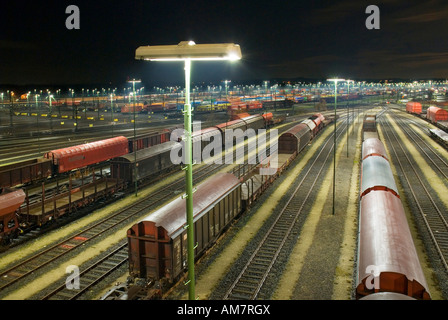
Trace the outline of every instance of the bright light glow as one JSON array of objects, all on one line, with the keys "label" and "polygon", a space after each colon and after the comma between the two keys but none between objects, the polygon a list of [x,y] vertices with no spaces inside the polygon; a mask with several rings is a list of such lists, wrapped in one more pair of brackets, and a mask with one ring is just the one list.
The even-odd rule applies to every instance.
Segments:
[{"label": "bright light glow", "polygon": [[135,58],[138,60],[163,61],[186,61],[184,60],[199,61],[228,60],[233,61],[241,59],[241,51],[239,45],[231,43],[215,44],[196,44],[192,41],[183,41],[176,45],[143,46],[136,49],[136,53]]},{"label": "bright light glow", "polygon": [[345,79],[331,78],[333,79],[327,79],[327,81],[331,81],[335,82],[346,81]]}]

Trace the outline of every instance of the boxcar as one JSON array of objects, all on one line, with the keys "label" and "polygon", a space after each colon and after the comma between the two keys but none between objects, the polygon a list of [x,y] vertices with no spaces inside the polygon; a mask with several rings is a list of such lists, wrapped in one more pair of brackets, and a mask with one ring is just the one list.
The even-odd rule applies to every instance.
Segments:
[{"label": "boxcar", "polygon": [[281,135],[280,136],[278,142],[278,153],[292,153],[296,152],[298,153],[310,142],[312,135],[310,128],[304,123],[300,123]]},{"label": "boxcar", "polygon": [[0,167],[0,187],[13,187],[19,185],[31,183],[36,182],[51,176],[52,172],[52,161],[48,159],[42,158],[37,158],[35,159],[29,160]]},{"label": "boxcar", "polygon": [[415,102],[408,102],[406,105],[406,111],[409,113],[421,114],[422,112],[422,107],[421,103]]},{"label": "boxcar", "polygon": [[123,136],[113,138],[61,149],[51,151],[45,154],[44,157],[53,161],[53,165],[54,167],[53,172],[63,173],[72,170],[108,160],[128,153],[128,139]]},{"label": "boxcar", "polygon": [[[151,214],[128,229],[127,233],[129,252],[129,271],[131,276],[140,278],[167,281],[170,283],[176,280],[183,272],[187,262],[187,231],[184,227],[186,223],[186,200],[179,197]],[[220,173],[206,180],[198,186],[193,198],[194,231],[196,244],[195,253],[196,258],[212,245],[229,224],[241,211],[241,190],[240,181],[233,174],[225,173]]]},{"label": "boxcar", "polygon": [[[126,181],[134,184],[134,170],[137,166],[137,173],[136,177],[138,181],[154,176],[165,170],[168,170],[175,166],[171,160],[170,153],[174,147],[179,145],[178,142],[170,141],[155,146],[137,151],[136,154],[132,153],[126,154],[122,156],[111,159],[111,174],[112,178]],[[136,157],[137,162],[134,161]]]}]

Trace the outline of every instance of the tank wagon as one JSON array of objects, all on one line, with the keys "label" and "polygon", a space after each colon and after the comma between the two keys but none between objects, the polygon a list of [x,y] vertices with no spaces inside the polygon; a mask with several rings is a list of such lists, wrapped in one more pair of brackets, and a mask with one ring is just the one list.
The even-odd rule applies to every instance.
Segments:
[{"label": "tank wagon", "polygon": [[405,295],[415,299],[425,300],[430,299],[427,283],[422,270],[409,228],[406,217],[382,142],[374,137],[363,141],[363,149],[361,169],[360,213],[358,259],[356,293],[357,299],[378,293],[389,293],[389,295],[372,297],[371,299],[398,299],[397,294]]}]

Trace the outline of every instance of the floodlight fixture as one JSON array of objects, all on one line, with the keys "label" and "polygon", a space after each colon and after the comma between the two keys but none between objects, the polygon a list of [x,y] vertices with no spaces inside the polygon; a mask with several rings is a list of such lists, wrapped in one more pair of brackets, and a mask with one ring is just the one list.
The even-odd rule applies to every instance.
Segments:
[{"label": "floodlight fixture", "polygon": [[176,45],[139,46],[136,51],[135,58],[138,60],[163,61],[183,61],[187,59],[194,61],[207,60],[211,61],[216,60],[228,60],[232,61],[241,59],[242,55],[241,54],[240,46],[232,43],[204,44],[197,44],[193,41],[183,41]]}]

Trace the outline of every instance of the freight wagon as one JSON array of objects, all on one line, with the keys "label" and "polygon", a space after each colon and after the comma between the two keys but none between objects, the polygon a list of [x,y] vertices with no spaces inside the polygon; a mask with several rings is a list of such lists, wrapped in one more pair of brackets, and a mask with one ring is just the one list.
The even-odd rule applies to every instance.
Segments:
[{"label": "freight wagon", "polygon": [[[359,221],[359,236],[356,293],[356,298],[361,299],[366,296],[378,293],[386,292],[405,295],[415,299],[430,299],[427,283],[414,245],[402,203],[400,199],[393,175],[385,153],[385,149],[381,141],[375,138],[364,140],[362,150],[361,178]],[[389,299],[397,299],[396,295],[392,295]],[[378,296],[371,299],[382,299]]]},{"label": "freight wagon", "polygon": [[20,185],[24,185],[37,182],[46,179],[52,175],[52,161],[48,159],[44,158],[35,158],[37,159],[28,160],[0,167],[0,188],[7,187],[11,187]]},{"label": "freight wagon", "polygon": [[[143,299],[159,297],[167,287],[184,274],[187,263],[187,233],[185,229],[186,219],[186,200],[180,197],[162,207],[131,227],[127,232],[129,255],[129,283],[117,286],[104,295],[102,299],[120,299],[125,291],[126,299],[140,296],[143,288]],[[262,179],[262,184],[254,182],[255,176],[252,171],[245,171],[240,179],[229,173],[219,173],[197,186],[193,199],[194,230],[196,247],[195,252],[196,260],[208,248],[210,247],[235,218],[249,206],[272,182],[281,170],[290,163],[297,152],[285,153],[278,156],[283,159],[284,163],[272,177]],[[306,124],[302,123],[299,128],[291,131],[300,133],[294,138],[287,140],[287,150],[302,150],[312,138],[312,131]],[[132,284],[135,280],[136,285]]]},{"label": "freight wagon", "polygon": [[0,234],[6,234],[10,236],[18,229],[19,222],[18,220],[17,211],[24,201],[25,199],[25,194],[23,190],[13,190],[5,188],[1,188],[0,191]]},{"label": "freight wagon", "polygon": [[438,107],[437,107],[432,106],[428,108],[426,112],[426,118],[431,121],[431,122],[436,123],[440,121],[448,121],[448,111]]},{"label": "freight wagon", "polygon": [[422,107],[421,103],[415,102],[408,102],[406,105],[406,110],[408,113],[412,113],[420,115],[422,112]]},{"label": "freight wagon", "polygon": [[108,160],[112,158],[126,154],[129,152],[128,145],[128,139],[123,136],[113,138],[85,144],[51,151],[45,154],[44,157],[51,160],[54,167],[53,172],[62,173],[67,172],[74,169],[78,169],[90,165]]}]

